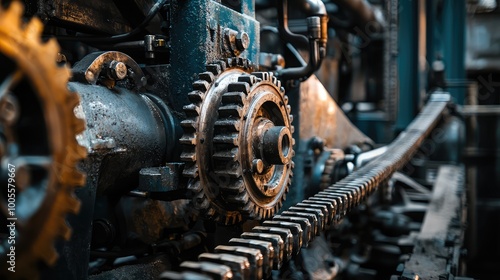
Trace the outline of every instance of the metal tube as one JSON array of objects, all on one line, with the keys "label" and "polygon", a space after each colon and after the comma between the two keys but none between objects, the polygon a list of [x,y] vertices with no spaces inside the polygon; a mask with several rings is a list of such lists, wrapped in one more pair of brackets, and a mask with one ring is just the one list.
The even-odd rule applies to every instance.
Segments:
[{"label": "metal tube", "polygon": [[365,27],[369,24],[377,23],[377,27],[380,27],[381,32],[385,24],[382,14],[378,12],[372,5],[365,0],[333,0],[333,2],[337,4],[351,15],[356,25],[364,30]]},{"label": "metal tube", "polygon": [[368,151],[360,154],[356,157],[355,164],[356,168],[358,168],[364,165],[369,162],[385,153],[388,149],[387,146],[384,146],[379,148]]},{"label": "metal tube", "polygon": [[85,84],[77,82],[70,82],[68,87],[80,95],[81,103],[75,110],[78,117],[83,118],[86,123],[86,130],[77,138],[81,146],[86,147],[92,164],[98,164],[99,181],[97,192],[102,193],[126,193],[137,186],[139,182],[139,170],[144,167],[161,166],[167,159],[167,151],[177,144],[171,142],[172,137],[171,133],[176,129],[168,127],[176,124],[171,114],[166,116],[164,112],[167,108],[161,108],[157,101],[145,95],[136,93],[121,87],[116,87],[111,90],[103,86]]}]

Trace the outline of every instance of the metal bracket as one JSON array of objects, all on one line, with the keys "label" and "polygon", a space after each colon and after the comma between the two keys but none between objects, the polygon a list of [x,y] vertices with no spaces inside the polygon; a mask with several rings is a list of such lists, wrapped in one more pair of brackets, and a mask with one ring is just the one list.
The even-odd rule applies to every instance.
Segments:
[{"label": "metal bracket", "polygon": [[140,66],[129,56],[123,53],[115,51],[109,51],[105,52],[96,52],[88,55],[74,65],[73,69],[73,79],[80,82],[86,82],[93,85],[97,83],[99,77],[104,70],[109,67],[113,61],[124,63],[127,67],[127,75],[134,83],[136,89],[142,89],[146,84],[146,78]]}]

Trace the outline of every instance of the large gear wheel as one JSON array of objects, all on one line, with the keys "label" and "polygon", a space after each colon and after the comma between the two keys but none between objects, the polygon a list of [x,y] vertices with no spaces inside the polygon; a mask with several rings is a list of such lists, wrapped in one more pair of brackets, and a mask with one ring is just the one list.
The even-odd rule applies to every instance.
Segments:
[{"label": "large gear wheel", "polygon": [[[0,255],[1,267],[0,278],[16,278],[33,279],[38,277],[38,269],[42,263],[52,265],[56,262],[58,255],[54,247],[56,238],[63,237],[67,241],[72,233],[65,220],[66,213],[78,213],[80,204],[73,192],[75,187],[83,185],[85,179],[83,174],[77,170],[77,165],[86,155],[86,150],[77,144],[76,135],[82,132],[85,126],[83,121],[76,118],[73,111],[79,100],[77,94],[68,91],[67,86],[71,71],[66,67],[59,67],[56,62],[59,47],[54,38],[43,44],[41,37],[43,26],[40,20],[34,18],[25,23],[22,19],[23,7],[19,1],[13,1],[7,9],[0,8],[0,62],[2,66],[0,73],[0,96],[1,152],[2,159],[1,166],[2,189],[0,202],[1,216],[8,222],[15,221],[15,231],[8,230],[0,239]],[[7,270],[9,265],[11,246],[15,246],[15,274]],[[9,205],[11,189],[15,189],[15,205],[14,209]],[[11,235],[15,235],[15,243],[8,243]]]},{"label": "large gear wheel", "polygon": [[241,59],[230,59],[226,62],[207,65],[209,71],[199,75],[200,79],[194,83],[194,91],[189,94],[192,104],[184,106],[188,119],[182,122],[185,132],[180,141],[186,146],[181,158],[188,163],[183,174],[191,178],[189,188],[195,193],[194,204],[209,217],[223,224],[235,224],[247,218],[262,219],[271,217],[282,205],[291,182],[293,163],[292,158],[294,141],[292,137],[293,129],[288,100],[280,83],[271,73],[249,73],[246,61]]}]

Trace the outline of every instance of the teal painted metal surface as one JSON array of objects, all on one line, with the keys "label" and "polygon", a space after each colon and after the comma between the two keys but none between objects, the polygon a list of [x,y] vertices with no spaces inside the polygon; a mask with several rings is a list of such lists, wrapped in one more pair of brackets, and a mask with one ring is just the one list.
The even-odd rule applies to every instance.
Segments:
[{"label": "teal painted metal surface", "polygon": [[402,131],[413,120],[417,113],[420,79],[418,54],[419,48],[419,19],[418,15],[419,9],[419,1],[409,0],[399,0],[400,7],[399,24],[399,66],[399,85],[400,89],[399,96],[398,114],[396,122],[396,131]]},{"label": "teal painted metal surface", "polygon": [[[445,64],[445,76],[447,80],[462,81],[466,80],[465,61],[465,53],[466,15],[466,0],[444,0],[443,9],[443,56]],[[465,88],[461,87],[462,88],[450,88],[448,90],[454,99],[455,103],[463,105],[465,98]]]},{"label": "teal painted metal surface", "polygon": [[223,50],[223,34],[224,28],[230,28],[237,31],[244,31],[249,35],[250,45],[248,49],[242,52],[239,56],[247,59],[256,64],[258,60],[260,44],[259,37],[260,28],[259,24],[252,15],[254,15],[253,1],[242,1],[242,9],[246,13],[240,13],[212,0],[192,0],[188,1],[175,1],[172,6],[174,10],[171,22],[171,65],[169,73],[171,98],[173,108],[179,108],[188,103],[187,93],[192,90],[192,83],[197,78],[197,74],[205,71],[205,64],[231,56]]}]

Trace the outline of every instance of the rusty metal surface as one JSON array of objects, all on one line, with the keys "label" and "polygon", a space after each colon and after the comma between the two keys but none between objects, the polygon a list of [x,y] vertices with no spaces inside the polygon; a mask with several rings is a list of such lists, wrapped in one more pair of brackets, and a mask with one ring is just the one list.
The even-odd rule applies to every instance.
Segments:
[{"label": "rusty metal surface", "polygon": [[146,166],[159,166],[166,158],[167,150],[175,144],[167,140],[166,131],[173,130],[168,128],[172,122],[164,120],[169,120],[169,116],[164,116],[157,103],[153,103],[150,98],[145,95],[135,93],[119,86],[111,90],[101,86],[84,84],[76,82],[70,82],[69,87],[78,92],[83,102],[76,110],[77,114],[87,122],[87,129],[78,138],[81,145],[85,146],[90,154],[98,155],[103,158],[100,168],[99,183],[99,193],[114,192],[126,192],[123,186],[130,185],[130,182],[136,182],[135,187],[139,182],[139,170]]},{"label": "rusty metal surface", "polygon": [[105,72],[112,62],[121,62],[125,64],[127,69],[126,70],[125,76],[129,77],[133,82],[136,89],[142,89],[146,84],[146,79],[142,70],[136,62],[129,56],[123,53],[114,51],[109,51],[105,52],[96,52],[88,55],[76,63],[72,69],[74,76],[74,80],[95,85],[101,76],[101,72]]},{"label": "rusty metal surface", "polygon": [[314,75],[300,85],[300,135],[301,139],[308,139],[316,136],[326,140],[326,146],[334,148],[344,148],[350,145],[368,142],[373,143],[370,139],[355,127],[348,119],[340,108],[335,102],[318,79]]},{"label": "rusty metal surface", "polygon": [[417,238],[413,253],[410,258],[405,262],[402,274],[403,279],[449,279],[452,277],[463,276],[459,263],[464,236],[464,230],[463,226],[466,220],[465,205],[465,175],[464,168],[460,166],[446,165],[440,167],[434,187],[430,203],[420,232]]},{"label": "rusty metal surface", "polygon": [[57,0],[53,1],[43,0],[38,0],[38,4],[37,15],[44,19],[70,25],[82,31],[96,31],[105,32],[109,34],[115,34],[128,32],[132,29],[127,19],[124,18],[116,6],[112,1],[98,1],[76,0]]},{"label": "rusty metal surface", "polygon": [[185,132],[180,141],[184,147],[181,159],[187,164],[183,171],[184,176],[190,178],[189,187],[195,194],[193,201],[196,208],[202,210],[206,216],[223,224],[235,224],[249,217],[259,219],[271,217],[281,207],[291,181],[292,171],[293,144],[290,108],[281,83],[270,72],[256,72],[249,74],[248,61],[241,59],[230,59],[207,65],[207,71],[199,74],[199,79],[193,83],[193,90],[188,95],[192,103],[183,108],[188,118],[181,123]]},{"label": "rusty metal surface", "polygon": [[[431,97],[428,103],[417,117],[403,133],[387,147],[390,153],[385,153],[352,173],[343,179],[317,194],[312,198],[322,198],[321,203],[311,198],[303,201],[300,205],[310,207],[291,207],[280,215],[275,215],[271,220],[276,221],[298,222],[304,231],[312,232],[312,234],[303,236],[302,247],[307,247],[308,243],[312,242],[316,236],[320,236],[322,231],[339,222],[352,210],[356,208],[390,178],[392,174],[409,162],[424,140],[431,132],[445,111],[449,100],[449,94],[436,94]],[[289,248],[290,241],[276,234],[272,239],[267,236],[261,235],[258,225],[250,237],[246,232],[240,236],[249,238],[234,238],[229,241],[230,244],[248,248],[256,248],[260,250],[264,258],[264,266],[262,272],[265,278],[270,276],[271,264],[274,264],[274,269],[279,268],[288,261],[282,258],[285,248]],[[193,264],[193,268],[185,266],[181,270],[190,271],[201,271]],[[298,244],[298,234],[292,244]],[[294,252],[298,252],[301,248],[294,248]],[[204,274],[209,272],[201,270]],[[333,272],[329,267],[328,272]],[[327,202],[326,206],[323,202]]]}]

